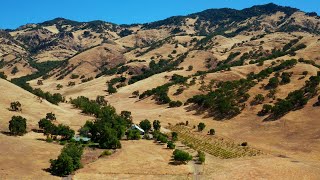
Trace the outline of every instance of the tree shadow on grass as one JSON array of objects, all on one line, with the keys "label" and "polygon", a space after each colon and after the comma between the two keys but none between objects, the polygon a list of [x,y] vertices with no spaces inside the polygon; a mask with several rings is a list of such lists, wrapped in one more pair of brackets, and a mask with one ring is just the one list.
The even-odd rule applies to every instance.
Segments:
[{"label": "tree shadow on grass", "polygon": [[15,136],[10,133],[11,132],[5,131],[1,131],[1,133],[7,136]]}]

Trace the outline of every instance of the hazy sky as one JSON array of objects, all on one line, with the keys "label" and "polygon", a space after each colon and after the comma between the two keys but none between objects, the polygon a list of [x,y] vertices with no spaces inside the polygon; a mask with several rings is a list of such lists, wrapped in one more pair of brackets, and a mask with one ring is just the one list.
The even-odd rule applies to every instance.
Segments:
[{"label": "hazy sky", "polygon": [[307,12],[316,12],[320,15],[320,0],[279,0],[275,1],[265,0],[157,0],[159,1],[153,0],[1,0],[0,23],[0,28],[14,28],[27,23],[37,23],[52,19],[57,17],[61,17],[73,20],[81,21],[102,20],[120,24],[143,23],[159,20],[176,15],[185,15],[212,8],[220,8],[227,7],[237,9],[241,9],[253,6],[259,4],[265,4],[271,2],[281,5],[295,7]]}]

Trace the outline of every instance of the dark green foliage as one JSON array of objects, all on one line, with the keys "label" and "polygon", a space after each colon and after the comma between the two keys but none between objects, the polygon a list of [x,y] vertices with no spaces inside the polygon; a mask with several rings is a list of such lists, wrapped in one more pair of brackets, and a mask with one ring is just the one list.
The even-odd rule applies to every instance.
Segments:
[{"label": "dark green foliage", "polygon": [[161,127],[161,124],[159,120],[154,120],[153,123],[153,127],[155,131],[159,131]]},{"label": "dark green foliage", "polygon": [[69,140],[75,135],[75,131],[73,130],[68,126],[60,124],[57,126],[54,124],[48,119],[44,118],[45,119],[41,119],[38,123],[40,129],[43,129],[43,133],[48,136],[61,136],[61,140]]},{"label": "dark green foliage", "polygon": [[181,84],[185,83],[188,79],[188,77],[184,77],[180,75],[176,74],[173,74],[173,75],[170,80],[171,81],[175,84]]},{"label": "dark green foliage", "polygon": [[0,72],[0,78],[3,79],[7,79],[7,76],[3,73],[5,72]]},{"label": "dark green foliage", "polygon": [[210,129],[209,132],[210,135],[215,135],[215,130],[214,129]]},{"label": "dark green foliage", "polygon": [[271,79],[270,77],[268,84],[266,85],[266,89],[272,89],[276,88],[279,84],[279,79],[276,77],[272,77]]},{"label": "dark green foliage", "polygon": [[320,77],[318,76],[311,76],[303,88],[294,91],[289,93],[287,97],[284,99],[279,100],[272,108],[264,106],[262,110],[260,111],[258,115],[264,115],[271,112],[271,114],[268,119],[271,120],[277,119],[281,117],[290,111],[296,110],[304,106],[308,101],[310,99],[316,95],[318,90],[318,86],[320,82]]},{"label": "dark green foliage", "polygon": [[133,32],[134,31],[127,29],[123,29],[125,30],[122,30],[119,34],[120,37],[124,37],[132,34]]},{"label": "dark green foliage", "polygon": [[170,102],[171,101],[167,94],[168,91],[170,86],[174,84],[172,83],[168,83],[163,85],[152,89],[153,90],[148,90],[139,95],[139,99],[140,99],[154,95],[156,101],[160,104],[166,104]]},{"label": "dark green foliage", "polygon": [[272,112],[273,107],[271,106],[273,105],[265,104],[264,104],[261,111],[258,112],[259,117],[260,116],[263,116],[271,112]]},{"label": "dark green foliage", "polygon": [[205,153],[201,151],[198,151],[198,155],[199,161],[202,165],[205,161]]},{"label": "dark green foliage", "polygon": [[60,135],[62,140],[69,140],[75,135],[75,131],[70,128],[70,127],[65,125],[59,124],[60,125],[56,126],[55,130],[55,134],[58,135]]},{"label": "dark green foliage", "polygon": [[125,119],[128,125],[131,125],[132,123],[132,119],[133,119],[130,111],[121,111],[120,116]]},{"label": "dark green foliage", "polygon": [[286,84],[290,83],[291,79],[290,81],[291,73],[285,72],[284,71],[281,75],[281,79],[280,84]]},{"label": "dark green foliage", "polygon": [[162,59],[157,63],[153,60],[149,63],[149,70],[145,70],[142,75],[132,76],[128,83],[128,84],[132,84],[136,82],[147,78],[153,75],[163,72],[175,69],[180,63],[184,61],[188,54],[188,52],[185,53],[180,55],[178,55],[176,60],[170,62]]},{"label": "dark green foliage", "polygon": [[250,103],[253,105],[259,104],[263,103],[264,99],[265,99],[263,95],[261,94],[257,94],[254,98],[254,100]]},{"label": "dark green foliage", "polygon": [[20,102],[18,101],[14,102],[11,102],[10,105],[10,110],[15,111],[22,111],[22,107],[20,106],[22,106]]},{"label": "dark green foliage", "polygon": [[81,157],[83,153],[83,148],[81,145],[73,143],[69,143],[61,150],[61,154],[59,155],[57,159],[53,160],[51,158],[50,162],[51,164],[50,168],[50,172],[54,175],[61,176],[65,176],[70,174],[76,170],[82,167],[81,161]]},{"label": "dark green foliage", "polygon": [[20,116],[13,116],[11,120],[9,122],[9,129],[11,134],[17,136],[15,135],[21,136],[25,134],[26,132],[26,127],[27,129],[26,123],[26,119]]},{"label": "dark green foliage", "polygon": [[128,130],[127,135],[127,139],[132,140],[137,140],[141,139],[140,131],[136,130]]},{"label": "dark green foliage", "polygon": [[18,70],[17,66],[16,66],[12,69],[11,74],[14,75],[20,71]]},{"label": "dark green foliage", "polygon": [[175,146],[174,142],[170,141],[169,141],[167,143],[167,148],[171,149],[175,149],[176,144]]},{"label": "dark green foliage", "polygon": [[206,125],[205,124],[201,122],[201,123],[198,124],[198,131],[203,131],[205,129]]},{"label": "dark green foliage", "polygon": [[108,149],[110,148],[114,149],[117,148],[121,148],[121,145],[119,139],[123,137],[125,133],[126,129],[130,124],[126,118],[117,114],[115,109],[111,105],[100,106],[96,101],[90,100],[87,98],[82,96],[70,101],[76,107],[82,109],[83,112],[87,114],[94,115],[97,119],[93,122],[88,122],[82,127],[80,131],[84,134],[89,135],[90,133],[91,138],[94,142],[99,143],[100,148],[104,148]]},{"label": "dark green foliage", "polygon": [[188,71],[192,71],[193,70],[193,66],[192,65],[188,66],[187,72]]},{"label": "dark green foliage", "polygon": [[149,131],[150,131],[151,127],[151,124],[149,120],[146,119],[142,121],[139,123],[139,125],[146,133]]},{"label": "dark green foliage", "polygon": [[191,155],[187,152],[180,150],[176,149],[173,153],[174,160],[179,162],[183,162],[184,163],[189,161],[192,160],[192,155]]},{"label": "dark green foliage", "polygon": [[177,141],[178,139],[178,133],[177,132],[173,132],[172,131],[171,136],[172,141]]},{"label": "dark green foliage", "polygon": [[73,79],[78,79],[79,77],[80,76],[76,74],[72,74],[70,78]]},{"label": "dark green foliage", "polygon": [[54,113],[51,112],[46,114],[46,119],[51,120],[51,121],[56,120],[56,117]]},{"label": "dark green foliage", "polygon": [[56,93],[52,94],[48,92],[43,92],[41,89],[37,88],[33,90],[33,94],[35,94],[37,96],[41,97],[45,99],[49,102],[53,104],[58,105],[60,101],[61,102],[64,102],[65,99],[64,98],[60,93]]},{"label": "dark green foliage", "polygon": [[180,107],[183,103],[180,101],[172,101],[169,103],[169,107],[172,107],[170,108],[175,107]]},{"label": "dark green foliage", "polygon": [[303,73],[301,73],[305,76],[308,75],[308,71],[303,71]]},{"label": "dark green foliage", "polygon": [[157,137],[157,141],[159,141],[161,143],[167,143],[168,141],[167,137],[165,135],[161,134],[158,136]]}]

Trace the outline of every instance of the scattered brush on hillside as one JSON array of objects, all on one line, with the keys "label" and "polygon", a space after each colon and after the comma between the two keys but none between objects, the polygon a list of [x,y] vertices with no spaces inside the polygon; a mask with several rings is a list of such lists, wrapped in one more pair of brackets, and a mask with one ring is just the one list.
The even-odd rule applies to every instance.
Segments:
[{"label": "scattered brush on hillside", "polygon": [[[162,104],[166,104],[172,102],[170,98],[168,96],[168,94],[167,94],[170,87],[176,84],[185,84],[188,78],[180,75],[174,74],[171,79],[170,82],[152,89],[153,90],[148,90],[139,95],[139,99],[141,99],[154,95],[154,97],[157,103]],[[175,106],[181,103],[177,102],[175,102],[174,105]]]},{"label": "scattered brush on hillside", "polygon": [[288,69],[294,66],[298,62],[294,60],[289,60],[285,61],[279,65],[274,67],[270,67],[261,71],[257,74],[252,73],[248,74],[247,78],[233,81],[218,82],[216,85],[215,90],[210,90],[209,94],[201,95],[196,95],[186,101],[189,103],[194,103],[197,107],[197,111],[201,112],[206,111],[210,113],[208,114],[216,119],[229,119],[239,114],[243,110],[245,106],[244,102],[246,102],[250,96],[247,92],[258,82],[255,81],[260,81],[268,77],[271,73],[285,69]]},{"label": "scattered brush on hillside", "polygon": [[157,63],[156,64],[154,60],[152,60],[149,65],[149,70],[145,70],[142,75],[132,76],[128,83],[128,84],[132,84],[136,82],[147,78],[153,75],[161,73],[167,71],[173,70],[181,63],[182,63],[187,56],[188,54],[188,52],[178,56],[176,60],[172,61],[161,60]]},{"label": "scattered brush on hillside", "polygon": [[318,87],[320,83],[320,75],[318,72],[318,76],[311,76],[304,86],[300,89],[289,93],[287,97],[285,99],[281,99],[276,102],[274,106],[268,105],[264,105],[262,109],[258,114],[258,115],[263,116],[269,114],[271,114],[264,120],[274,120],[278,119],[286,114],[291,111],[297,110],[303,107],[312,98],[317,95],[318,91]]}]

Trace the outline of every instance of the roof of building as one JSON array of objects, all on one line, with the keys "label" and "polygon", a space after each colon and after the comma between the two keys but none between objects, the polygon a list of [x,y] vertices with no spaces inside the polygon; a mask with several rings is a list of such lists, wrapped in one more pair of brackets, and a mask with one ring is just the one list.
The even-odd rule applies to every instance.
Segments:
[{"label": "roof of building", "polygon": [[142,132],[145,132],[142,128],[135,124],[134,123],[131,127],[131,129],[137,129]]},{"label": "roof of building", "polygon": [[78,136],[74,136],[73,139],[76,141],[80,141],[81,140],[87,142],[85,141],[90,141],[91,139],[92,138]]}]

